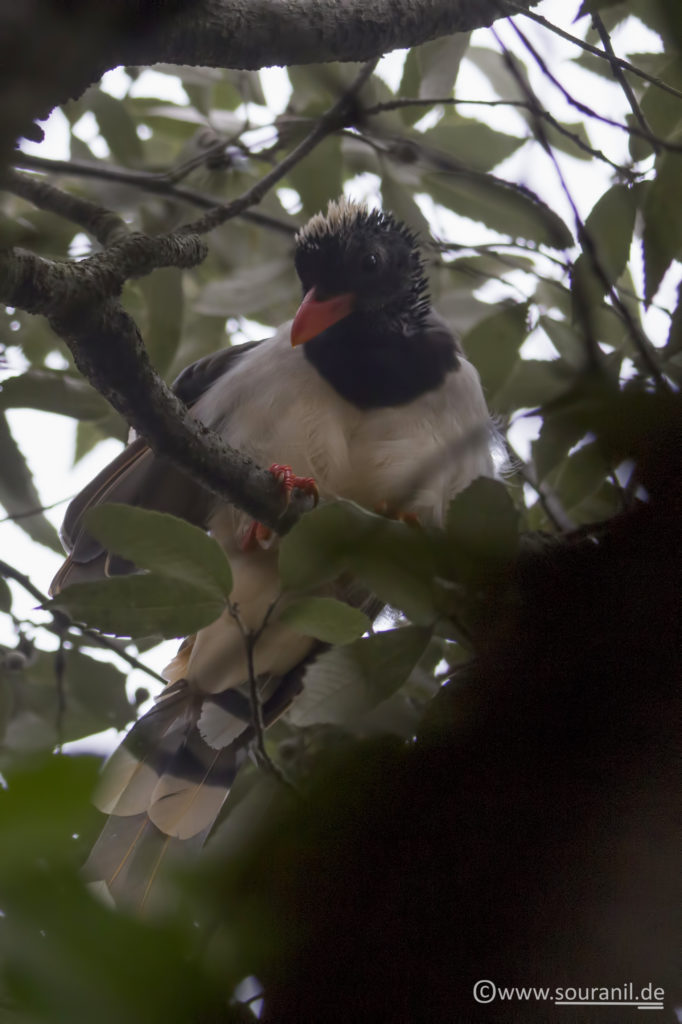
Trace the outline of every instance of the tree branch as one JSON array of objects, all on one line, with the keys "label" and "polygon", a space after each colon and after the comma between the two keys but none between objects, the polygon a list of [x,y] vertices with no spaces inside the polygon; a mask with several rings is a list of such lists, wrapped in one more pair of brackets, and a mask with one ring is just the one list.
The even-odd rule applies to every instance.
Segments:
[{"label": "tree branch", "polygon": [[[619,314],[627,329],[634,348],[640,357],[642,364],[659,387],[665,391],[669,390],[669,385],[658,364],[654,348],[643,333],[626,304],[622,302],[600,260],[595,243],[585,226],[555,154],[547,137],[541,119],[537,116],[534,126],[536,137],[553,164],[559,183],[573,214],[578,240],[589,261],[590,266],[599,280],[615,311]],[[603,362],[602,353],[593,332],[592,318],[584,304],[577,302],[577,311],[583,322],[588,349],[588,357],[592,366],[601,372]],[[538,111],[542,109],[535,95],[519,73],[500,37],[493,27],[492,33],[500,48],[507,67],[531,105]],[[512,22],[513,29],[527,49],[537,58],[540,68],[554,80],[544,63],[516,24]]]},{"label": "tree branch", "polygon": [[50,261],[20,249],[10,249],[0,252],[0,301],[28,312],[46,315],[55,321],[77,315],[80,308],[119,294],[125,281],[131,278],[144,276],[157,268],[172,266],[185,268],[194,267],[206,257],[206,245],[194,234],[169,234],[152,237],[139,233],[130,233],[110,245],[105,251],[96,253],[77,263]]},{"label": "tree branch", "polygon": [[456,32],[463,32],[492,23],[499,14],[495,0],[375,0],[370,4],[365,0],[240,0],[130,0],[96,5],[87,0],[73,0],[66,8],[49,0],[35,0],[30,4],[1,5],[0,34],[6,59],[0,62],[0,85],[4,98],[0,126],[0,159],[9,154],[17,135],[31,133],[31,120],[46,117],[54,105],[79,95],[106,71],[119,65],[149,65],[157,63],[249,69],[273,65],[305,64],[315,62],[367,60],[397,48],[410,46]]},{"label": "tree branch", "polygon": [[600,37],[609,61],[613,75],[621,87],[634,116],[655,152],[660,148],[658,142],[646,120],[622,68],[619,64],[612,46],[610,36],[600,15],[596,11],[592,16],[592,22]]},{"label": "tree branch", "polygon": [[[535,47],[514,21],[510,19],[510,23],[520,41],[533,58],[537,65],[544,75],[559,91],[567,103],[585,116],[630,134],[644,139],[653,145],[654,140],[657,148],[663,148],[672,152],[682,152],[682,144],[652,136],[651,129],[643,130],[632,124],[624,124],[600,113],[591,107],[577,99],[571,93],[552,72],[547,63]],[[543,109],[536,100],[537,113]],[[501,6],[506,0],[499,0]]]},{"label": "tree branch", "polygon": [[636,177],[635,173],[629,168],[614,162],[600,150],[593,147],[587,143],[576,133],[565,127],[547,110],[534,111],[525,100],[481,100],[450,97],[428,99],[414,98],[402,98],[377,104],[362,111],[366,115],[373,115],[382,112],[412,106],[457,105],[472,105],[493,107],[500,106],[509,106],[528,110],[535,115],[539,114],[561,134],[570,139],[581,150],[608,164],[626,178],[632,179]]},{"label": "tree branch", "polygon": [[[147,192],[160,195],[206,209],[211,209],[225,204],[216,203],[215,197],[175,184],[171,172],[156,173],[140,170],[135,171],[97,162],[51,160],[17,151],[13,157],[13,166],[43,171],[47,173],[112,181],[125,185],[139,188]],[[245,209],[235,216],[286,235],[293,236],[298,229],[296,225],[256,210]]]},{"label": "tree branch", "polygon": [[38,208],[52,212],[77,224],[101,243],[106,246],[128,235],[129,229],[121,218],[111,211],[86,199],[75,196],[33,176],[9,171],[4,177],[3,186],[6,190],[30,202]]},{"label": "tree branch", "polygon": [[521,5],[508,0],[499,0],[507,10],[508,14],[520,14],[531,19],[550,31],[587,52],[614,65],[633,74],[676,97],[682,100],[682,92],[657,77],[652,75],[628,61],[614,55],[613,57],[582,39],[562,29],[541,15],[527,9]]},{"label": "tree branch", "polygon": [[534,467],[524,461],[512,445],[505,430],[503,437],[505,446],[512,470],[518,472],[524,483],[528,484],[536,494],[547,518],[553,525],[559,533],[566,533],[572,530],[575,524],[565,511],[557,496],[545,483],[541,484],[538,480]]}]

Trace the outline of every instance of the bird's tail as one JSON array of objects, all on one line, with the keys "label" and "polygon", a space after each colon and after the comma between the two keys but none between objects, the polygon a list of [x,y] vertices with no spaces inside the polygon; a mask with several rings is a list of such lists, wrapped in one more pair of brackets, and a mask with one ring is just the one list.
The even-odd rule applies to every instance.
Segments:
[{"label": "bird's tail", "polygon": [[[248,695],[239,689],[212,695],[201,694],[183,678],[166,689],[154,708],[140,719],[107,763],[95,799],[96,806],[110,816],[85,865],[87,879],[104,885],[115,902],[142,910],[161,899],[162,888],[158,882],[161,865],[203,844],[210,833],[239,769],[247,758],[255,734]],[[283,678],[267,680],[262,711],[265,726],[271,723],[286,709],[301,688],[300,673],[291,673]]]}]

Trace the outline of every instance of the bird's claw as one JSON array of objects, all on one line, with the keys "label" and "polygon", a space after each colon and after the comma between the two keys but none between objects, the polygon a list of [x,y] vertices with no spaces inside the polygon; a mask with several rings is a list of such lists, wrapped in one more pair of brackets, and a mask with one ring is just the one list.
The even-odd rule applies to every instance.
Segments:
[{"label": "bird's claw", "polygon": [[315,480],[310,477],[302,477],[295,475],[291,467],[287,465],[273,464],[269,467],[269,471],[282,486],[284,490],[287,504],[289,503],[292,491],[297,489],[308,495],[313,497],[315,506],[319,501],[319,491]]},{"label": "bird's claw", "polygon": [[[269,471],[281,485],[284,492],[286,505],[288,507],[293,489],[298,490],[313,497],[315,507],[319,501],[319,491],[315,480],[310,477],[302,477],[295,475],[290,466],[275,463],[269,467]],[[272,530],[255,519],[250,525],[241,542],[241,549],[246,552],[256,547],[267,548],[272,540]]]}]

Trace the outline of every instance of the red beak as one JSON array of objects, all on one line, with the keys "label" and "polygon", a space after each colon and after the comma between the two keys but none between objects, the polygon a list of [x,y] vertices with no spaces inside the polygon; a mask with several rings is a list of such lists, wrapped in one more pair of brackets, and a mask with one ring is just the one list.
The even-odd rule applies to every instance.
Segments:
[{"label": "red beak", "polygon": [[291,345],[296,346],[310,340],[326,329],[349,315],[355,307],[355,295],[351,293],[346,293],[321,301],[317,299],[314,286],[306,294],[297,312],[291,328]]}]

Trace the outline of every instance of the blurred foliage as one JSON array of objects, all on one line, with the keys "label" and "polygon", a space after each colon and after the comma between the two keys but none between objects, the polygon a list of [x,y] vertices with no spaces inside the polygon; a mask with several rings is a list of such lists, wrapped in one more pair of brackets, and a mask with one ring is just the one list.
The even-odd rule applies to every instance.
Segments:
[{"label": "blurred foliage", "polygon": [[[136,510],[91,524],[117,551],[149,569],[150,574],[92,585],[52,606],[56,654],[31,623],[16,620],[17,646],[0,650],[0,764],[7,787],[0,795],[0,1019],[10,1024],[253,1021],[260,1005],[248,998],[265,985],[267,1021],[543,1019],[540,1005],[479,1018],[469,990],[478,976],[509,984],[670,982],[671,844],[665,798],[671,799],[672,680],[679,669],[678,587],[680,414],[674,395],[682,380],[682,311],[664,310],[668,338],[647,338],[644,324],[666,274],[682,257],[682,100],[635,74],[628,79],[648,128],[629,115],[629,153],[614,145],[610,167],[586,147],[606,148],[588,86],[613,74],[609,64],[575,47],[585,87],[569,117],[539,122],[527,95],[531,57],[522,47],[507,60],[480,34],[436,41],[408,52],[396,92],[375,73],[358,96],[351,126],[325,139],[256,209],[264,220],[236,218],[211,234],[209,257],[191,273],[167,269],[127,284],[123,294],[160,372],[170,381],[189,362],[263,328],[263,336],[295,312],[300,292],[292,264],[293,232],[343,189],[366,190],[422,235],[434,304],[461,336],[507,443],[507,430],[531,411],[539,428],[526,463],[511,453],[504,481],[479,481],[454,501],[443,530],[416,530],[344,502],[321,507],[301,521],[281,545],[282,587],[296,593],[350,571],[394,610],[386,630],[365,636],[362,614],[328,599],[301,597],[285,613],[295,626],[336,645],[317,660],[291,713],[268,733],[270,753],[297,783],[299,800],[250,763],[239,775],[205,857],[168,875],[159,917],[135,920],[97,901],[80,880],[79,869],[100,825],[89,805],[97,759],[48,752],[136,717],[122,673],[60,614],[135,639],[183,635],[216,617],[230,595],[229,567],[215,543],[188,526]],[[134,94],[140,69],[131,69],[122,99],[96,85],[66,105],[72,167],[49,175],[61,187],[118,211],[143,232],[169,231],[195,216],[202,200],[229,200],[243,193],[304,136],[356,75],[354,64],[290,68],[291,98],[276,118],[267,110],[258,73],[196,68],[156,68],[183,86],[185,102]],[[44,320],[11,310],[0,315],[5,370],[0,396],[0,500],[10,516],[39,508],[39,493],[4,411],[33,408],[76,420],[74,460],[128,429],[74,369],[68,351]],[[663,53],[631,55],[634,63],[678,91],[682,86],[680,19],[674,3],[593,1],[582,7],[600,13],[609,32],[633,14],[660,36]],[[0,226],[3,240],[55,259],[80,258],[93,245],[72,223],[3,193]],[[605,188],[581,227],[563,219],[547,148],[602,169]],[[472,64],[509,115],[503,131],[486,123],[486,105],[437,103],[457,93],[460,62]],[[44,514],[16,519],[34,542],[58,549],[57,533]],[[526,184],[526,169],[544,161],[543,188]],[[12,592],[0,578],[0,612],[11,616]]]}]

